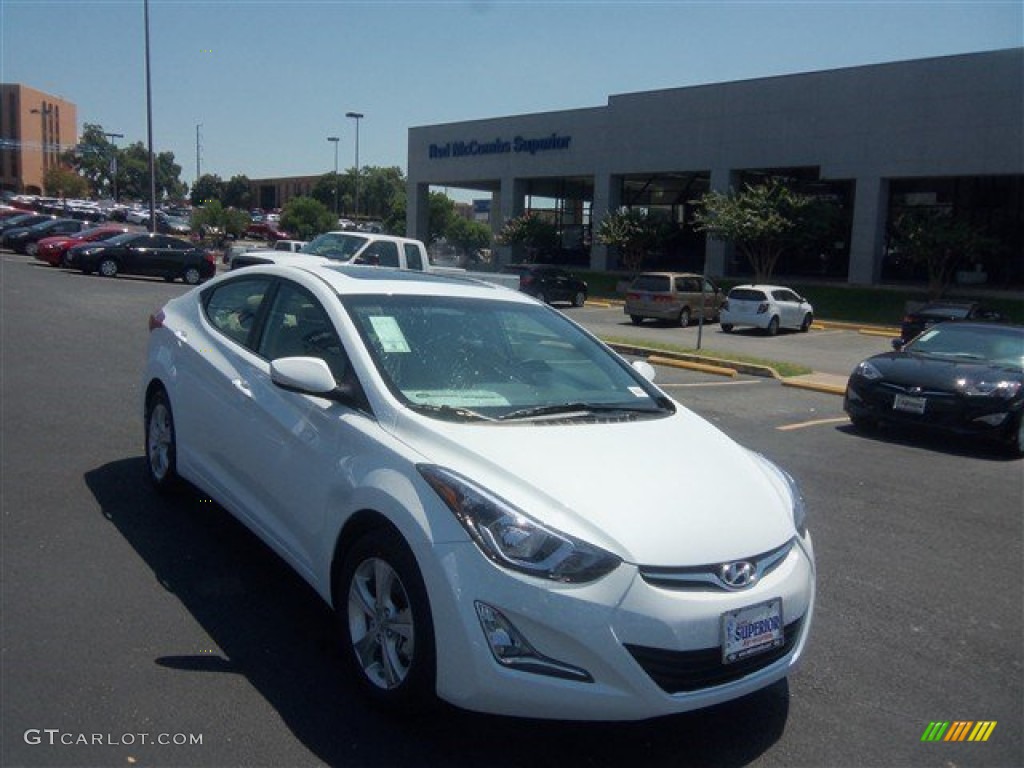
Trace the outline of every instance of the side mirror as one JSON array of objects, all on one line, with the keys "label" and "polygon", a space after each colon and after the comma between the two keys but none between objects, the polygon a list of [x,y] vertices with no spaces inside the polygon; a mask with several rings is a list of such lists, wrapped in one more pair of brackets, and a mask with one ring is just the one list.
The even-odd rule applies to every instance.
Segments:
[{"label": "side mirror", "polygon": [[326,362],[320,358],[310,357],[286,357],[271,361],[270,367],[271,379],[274,384],[287,390],[325,397],[331,395],[336,389],[336,382]]},{"label": "side mirror", "polygon": [[907,343],[901,338],[897,338],[892,340],[892,348],[896,351],[902,351]]}]

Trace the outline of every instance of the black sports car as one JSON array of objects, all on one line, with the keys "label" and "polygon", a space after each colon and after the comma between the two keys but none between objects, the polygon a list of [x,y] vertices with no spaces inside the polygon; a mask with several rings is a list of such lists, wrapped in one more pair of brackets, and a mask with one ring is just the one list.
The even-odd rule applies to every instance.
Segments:
[{"label": "black sports car", "polygon": [[875,356],[861,362],[849,377],[843,406],[855,427],[866,429],[881,423],[910,425],[945,431],[953,434],[987,436],[1004,442],[1017,456],[1024,453],[1024,327],[978,322],[949,321],[931,327],[907,344],[897,339],[894,343],[895,351]]}]

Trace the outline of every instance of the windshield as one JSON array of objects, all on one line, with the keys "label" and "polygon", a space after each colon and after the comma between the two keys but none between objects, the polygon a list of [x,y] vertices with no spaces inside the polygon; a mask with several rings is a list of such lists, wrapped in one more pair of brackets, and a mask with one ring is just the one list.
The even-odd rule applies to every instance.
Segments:
[{"label": "windshield", "polygon": [[907,350],[913,353],[945,358],[982,361],[1024,369],[1024,331],[1017,328],[948,323],[935,326],[923,333],[907,346]]},{"label": "windshield", "polygon": [[300,253],[315,255],[339,261],[348,261],[367,244],[368,238],[356,234],[331,232],[320,235],[309,242],[300,249]]},{"label": "windshield", "polygon": [[453,420],[492,420],[519,421],[554,417],[588,419],[611,412],[629,419],[674,411],[672,404],[620,358],[611,353],[560,314],[540,305],[464,298],[394,295],[345,296],[343,301],[381,375],[392,392],[410,408],[435,417]]}]

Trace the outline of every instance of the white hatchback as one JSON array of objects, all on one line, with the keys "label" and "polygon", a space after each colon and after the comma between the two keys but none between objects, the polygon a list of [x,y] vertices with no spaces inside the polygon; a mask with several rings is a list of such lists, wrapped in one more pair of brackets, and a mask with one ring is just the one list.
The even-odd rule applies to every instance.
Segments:
[{"label": "white hatchback", "polygon": [[730,290],[720,312],[720,328],[726,333],[730,332],[737,326],[751,326],[764,330],[769,335],[774,336],[780,328],[794,329],[807,333],[813,322],[813,307],[807,300],[788,288],[775,285],[739,285]]},{"label": "white hatchback", "polygon": [[[742,447],[652,385],[653,369],[645,363],[629,364],[562,314],[522,294],[469,280],[372,267],[267,265],[231,272],[171,301],[153,316],[143,384],[146,462],[153,484],[166,491],[184,479],[221,503],[305,578],[337,613],[343,660],[356,684],[375,700],[398,707],[428,706],[437,697],[471,710],[541,718],[609,720],[649,718],[704,707],[751,693],[787,676],[804,654],[815,602],[815,561],[802,497],[792,478],[764,457]],[[657,452],[627,450],[625,445],[663,445]],[[686,494],[664,494],[666,477]]]}]

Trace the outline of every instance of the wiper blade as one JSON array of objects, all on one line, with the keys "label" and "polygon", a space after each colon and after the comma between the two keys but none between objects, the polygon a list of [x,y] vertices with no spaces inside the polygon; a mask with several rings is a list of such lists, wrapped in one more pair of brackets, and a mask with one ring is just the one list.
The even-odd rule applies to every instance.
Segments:
[{"label": "wiper blade", "polygon": [[506,420],[525,419],[549,415],[570,414],[578,414],[585,415],[600,412],[604,413],[611,412],[645,413],[649,414],[658,413],[660,409],[656,408],[633,406],[622,404],[606,404],[578,402],[544,405],[521,409],[499,416],[499,420]]},{"label": "wiper blade", "polygon": [[496,420],[473,410],[465,408],[446,405],[439,405],[416,403],[412,403],[409,407],[414,410],[425,413],[435,414],[444,418],[455,421],[493,421]]}]

